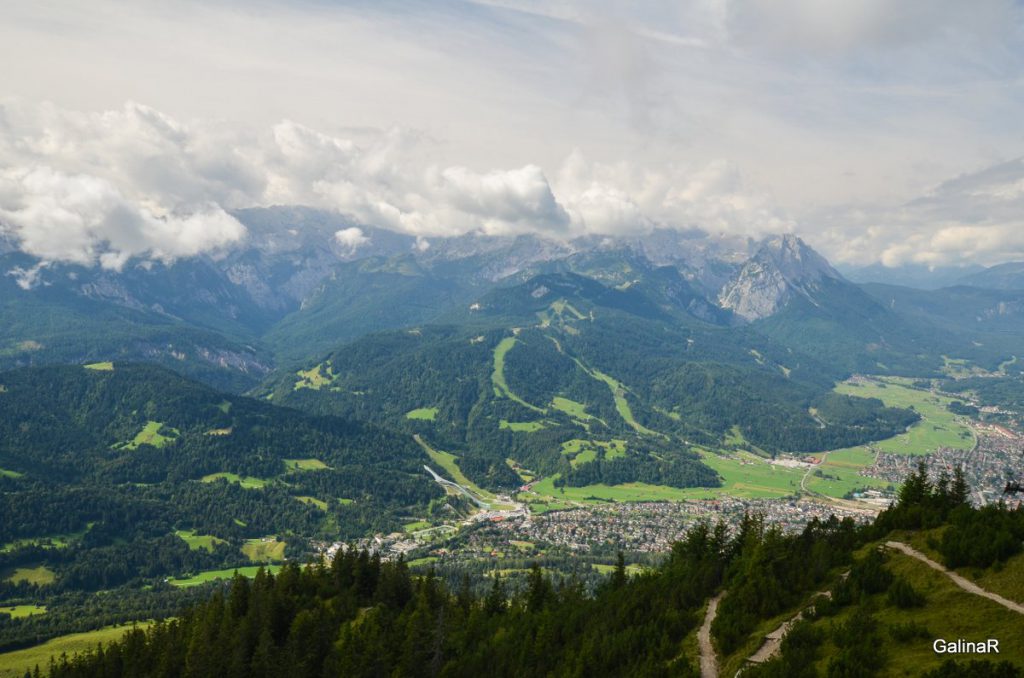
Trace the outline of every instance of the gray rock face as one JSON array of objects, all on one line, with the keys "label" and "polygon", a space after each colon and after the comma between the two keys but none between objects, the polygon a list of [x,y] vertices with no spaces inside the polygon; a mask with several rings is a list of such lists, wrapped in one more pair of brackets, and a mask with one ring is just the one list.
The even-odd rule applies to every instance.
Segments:
[{"label": "gray rock face", "polygon": [[719,295],[720,304],[748,322],[772,316],[781,309],[796,295],[802,295],[814,304],[814,291],[820,281],[826,278],[841,280],[841,275],[822,257],[796,236],[788,235],[772,236],[764,240],[757,251],[722,289]]}]

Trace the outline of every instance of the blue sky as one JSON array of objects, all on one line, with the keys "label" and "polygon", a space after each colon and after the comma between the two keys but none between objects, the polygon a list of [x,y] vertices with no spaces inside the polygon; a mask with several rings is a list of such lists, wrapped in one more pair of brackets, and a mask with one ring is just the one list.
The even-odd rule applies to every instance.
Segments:
[{"label": "blue sky", "polygon": [[[560,238],[582,233],[631,233],[662,226],[755,236],[794,230],[837,262],[940,265],[1024,258],[1024,132],[1022,7],[1008,0],[728,0],[601,2],[494,0],[490,2],[125,3],[6,2],[0,33],[0,60],[19,67],[0,70],[0,219],[26,249],[47,258],[99,261],[100,241],[120,241],[120,253],[152,252],[158,239],[172,257],[214,246],[196,240],[186,218],[209,218],[228,241],[236,234],[222,210],[256,204],[299,202],[345,211],[361,219],[425,235],[478,230],[495,233],[540,231]],[[114,205],[135,215],[126,225],[109,216]]]}]

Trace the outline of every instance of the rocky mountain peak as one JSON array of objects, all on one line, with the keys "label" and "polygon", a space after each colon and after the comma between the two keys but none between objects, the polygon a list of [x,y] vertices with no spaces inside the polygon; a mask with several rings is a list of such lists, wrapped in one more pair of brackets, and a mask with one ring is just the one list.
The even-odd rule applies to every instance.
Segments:
[{"label": "rocky mountain peak", "polygon": [[814,304],[814,290],[824,278],[842,280],[842,276],[820,255],[795,235],[787,234],[767,237],[760,245],[756,252],[724,286],[719,295],[720,304],[748,321],[769,317],[786,305],[796,295],[802,295]]}]

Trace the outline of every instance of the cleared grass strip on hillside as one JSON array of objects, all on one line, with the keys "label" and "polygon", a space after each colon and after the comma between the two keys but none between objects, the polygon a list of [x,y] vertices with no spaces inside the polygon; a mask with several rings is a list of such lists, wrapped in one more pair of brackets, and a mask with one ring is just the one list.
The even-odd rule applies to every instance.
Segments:
[{"label": "cleared grass strip on hillside", "polygon": [[495,347],[493,356],[494,358],[492,376],[492,382],[496,396],[505,397],[527,408],[539,413],[546,413],[546,409],[541,408],[528,403],[510,390],[507,383],[504,370],[507,354],[515,345],[517,340],[513,337],[506,337]]}]

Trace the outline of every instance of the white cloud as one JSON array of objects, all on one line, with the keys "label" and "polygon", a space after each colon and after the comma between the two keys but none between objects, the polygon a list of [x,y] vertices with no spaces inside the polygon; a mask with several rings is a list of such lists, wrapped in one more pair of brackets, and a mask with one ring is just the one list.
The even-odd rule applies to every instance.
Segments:
[{"label": "white cloud", "polygon": [[817,240],[824,250],[840,261],[857,264],[879,262],[891,267],[907,264],[938,266],[969,262],[987,264],[1024,259],[1024,158],[990,166],[941,183],[916,199],[894,207],[863,206],[834,211]]},{"label": "white cloud", "polygon": [[[550,176],[538,163],[481,171],[460,163],[442,167],[433,161],[437,141],[406,128],[352,130],[348,135],[328,134],[287,119],[255,133],[242,133],[221,122],[195,120],[185,123],[139,103],[96,113],[71,112],[49,104],[36,106],[13,102],[0,108],[0,233],[43,261],[65,261],[116,269],[132,258],[168,260],[222,250],[244,239],[246,231],[227,211],[237,207],[277,204],[303,204],[338,210],[365,224],[395,229],[418,236],[417,248],[429,248],[429,238],[474,232],[495,235],[535,232],[560,239],[583,235],[635,235],[665,228],[757,237],[770,233],[798,231],[829,256],[846,263],[921,263],[933,265],[970,261],[990,263],[1024,256],[1024,160],[1006,161],[939,184],[916,199],[892,204],[829,205],[794,215],[779,205],[769,190],[750,180],[732,160],[649,162],[598,162],[574,150]],[[370,241],[364,231],[354,226],[336,233],[337,243],[352,254]]]},{"label": "white cloud", "polygon": [[585,232],[603,234],[642,234],[656,227],[684,230],[698,228],[713,233],[740,234],[756,236],[793,230],[793,223],[766,193],[746,186],[737,168],[725,160],[717,160],[702,166],[690,167],[675,164],[659,167],[640,167],[627,163],[606,164],[589,162],[577,151],[570,155],[561,168],[556,192],[564,200],[576,226]]},{"label": "white cloud", "polygon": [[117,188],[104,179],[86,175],[70,175],[45,167],[31,169],[19,168],[0,172],[0,221],[17,240],[22,250],[45,261],[67,261],[89,266],[99,263],[102,267],[120,270],[130,257],[141,256],[169,261],[179,257],[188,257],[227,246],[243,238],[246,230],[239,222],[215,205],[209,205],[182,216],[172,214],[156,215],[149,209],[125,198]]},{"label": "white cloud", "polygon": [[365,235],[362,229],[355,227],[351,227],[337,231],[334,235],[336,241],[352,254],[362,246],[370,243],[370,238]]},{"label": "white cloud", "polygon": [[441,171],[436,180],[438,191],[455,210],[481,218],[483,230],[488,233],[503,234],[519,231],[541,231],[558,236],[568,224],[569,216],[555,198],[544,172],[537,165],[528,165],[518,169],[480,174],[463,167],[451,167]]}]

